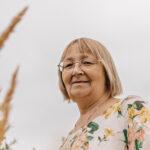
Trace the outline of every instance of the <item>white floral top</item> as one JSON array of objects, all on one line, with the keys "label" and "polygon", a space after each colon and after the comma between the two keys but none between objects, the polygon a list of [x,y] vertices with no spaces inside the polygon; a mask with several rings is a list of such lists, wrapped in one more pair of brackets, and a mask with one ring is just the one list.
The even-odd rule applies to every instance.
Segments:
[{"label": "white floral top", "polygon": [[150,106],[147,102],[143,101],[140,97],[136,96],[130,96],[115,104],[105,111],[103,115],[99,116],[87,125],[73,133],[71,132],[69,133],[67,138],[64,140],[62,145],[61,145],[59,150],[150,150]]}]

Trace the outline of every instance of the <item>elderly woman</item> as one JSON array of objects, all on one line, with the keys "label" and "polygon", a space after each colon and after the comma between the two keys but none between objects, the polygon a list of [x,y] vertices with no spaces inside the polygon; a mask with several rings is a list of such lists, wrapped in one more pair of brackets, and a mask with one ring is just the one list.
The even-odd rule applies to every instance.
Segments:
[{"label": "elderly woman", "polygon": [[129,96],[124,99],[119,99],[115,97],[120,95],[122,91],[122,86],[113,61],[107,49],[100,43],[92,39],[84,38],[74,40],[67,46],[62,55],[59,65],[59,81],[60,89],[64,96],[67,101],[72,101],[76,103],[78,107],[80,112],[80,116],[76,123],[74,127],[69,133],[66,139],[65,139],[60,147],[60,150],[150,150],[150,136],[148,131],[150,131],[150,110],[148,104],[143,101],[140,97],[136,96]]}]

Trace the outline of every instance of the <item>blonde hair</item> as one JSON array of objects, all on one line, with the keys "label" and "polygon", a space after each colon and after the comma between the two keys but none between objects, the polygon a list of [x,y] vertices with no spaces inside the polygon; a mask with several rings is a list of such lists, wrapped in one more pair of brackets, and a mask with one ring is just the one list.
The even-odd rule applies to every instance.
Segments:
[{"label": "blonde hair", "polygon": [[[69,48],[76,43],[78,47],[80,52],[85,53],[91,53],[98,59],[100,59],[104,67],[105,75],[105,79],[106,91],[109,95],[109,97],[114,97],[121,94],[122,92],[122,87],[121,82],[118,75],[114,62],[110,54],[106,48],[99,42],[95,40],[87,38],[78,38],[80,39],[76,39],[69,43],[67,47],[65,48],[61,57],[60,63],[61,62],[62,62],[66,56],[67,52],[71,49]],[[69,100],[70,102],[70,99],[64,84],[62,78],[62,73],[59,69],[58,71],[59,81],[59,87],[63,95],[65,100]]]}]

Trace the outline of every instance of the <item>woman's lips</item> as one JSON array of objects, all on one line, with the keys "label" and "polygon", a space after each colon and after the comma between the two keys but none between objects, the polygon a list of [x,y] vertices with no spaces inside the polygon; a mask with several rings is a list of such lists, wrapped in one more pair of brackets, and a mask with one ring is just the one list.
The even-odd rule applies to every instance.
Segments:
[{"label": "woman's lips", "polygon": [[72,82],[72,84],[77,84],[88,83],[90,81],[76,81]]}]

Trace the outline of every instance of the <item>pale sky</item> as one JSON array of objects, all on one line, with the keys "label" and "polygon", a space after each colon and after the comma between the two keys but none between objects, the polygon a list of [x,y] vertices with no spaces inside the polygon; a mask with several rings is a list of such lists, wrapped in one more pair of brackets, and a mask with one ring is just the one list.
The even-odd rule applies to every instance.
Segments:
[{"label": "pale sky", "polygon": [[150,99],[150,58],[149,60],[150,52],[150,16],[150,1],[148,0],[61,0],[9,0],[0,0],[0,33],[4,30],[11,20],[24,6],[29,5],[29,10],[23,19],[9,38],[0,54],[0,85],[3,90],[1,93],[1,99],[5,94],[9,84],[12,72],[19,63],[20,67],[17,88],[12,103],[12,108],[10,118],[10,123],[11,127],[8,132],[7,136],[8,142],[16,138],[17,142],[13,147],[14,150],[30,150],[34,147],[38,150],[57,150],[61,142],[61,137],[66,135],[72,127],[79,115],[76,105],[64,102],[58,87],[57,66],[62,52],[66,45],[73,39],[81,37],[87,37],[95,39],[105,45],[110,52],[114,60],[124,88],[124,93],[122,97],[129,95],[139,95],[147,100]]}]

